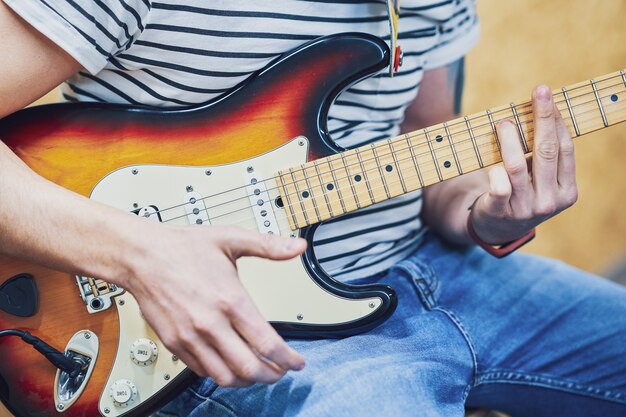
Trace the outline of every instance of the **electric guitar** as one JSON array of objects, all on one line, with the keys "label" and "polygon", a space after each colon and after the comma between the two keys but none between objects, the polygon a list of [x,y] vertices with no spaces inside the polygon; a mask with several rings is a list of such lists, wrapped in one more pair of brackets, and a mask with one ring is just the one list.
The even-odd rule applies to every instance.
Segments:
[{"label": "electric guitar", "polygon": [[[532,112],[530,102],[507,105],[348,151],[338,148],[328,135],[327,112],[334,99],[346,87],[387,67],[390,53],[385,43],[373,36],[353,33],[329,36],[311,42],[278,59],[234,91],[210,103],[190,109],[164,110],[105,104],[58,104],[25,109],[0,121],[0,138],[37,173],[71,190],[152,221],[183,225],[236,225],[256,231],[311,239],[320,222],[502,161],[494,123],[506,117],[517,124],[521,143],[528,154],[533,148]],[[145,416],[186,387],[194,375],[164,347],[142,316],[131,293],[94,277],[74,276],[0,256],[0,329],[25,329],[84,365],[74,379],[16,338],[0,337],[0,399],[15,416]],[[278,262],[252,258],[241,259],[238,265],[241,280],[262,313],[282,335],[293,337],[339,337],[363,332],[378,325],[393,313],[397,301],[393,289],[383,285],[351,286],[337,282],[323,273],[310,247],[302,257]],[[620,71],[553,92],[571,135],[579,136],[623,121],[626,117],[626,74]]]}]

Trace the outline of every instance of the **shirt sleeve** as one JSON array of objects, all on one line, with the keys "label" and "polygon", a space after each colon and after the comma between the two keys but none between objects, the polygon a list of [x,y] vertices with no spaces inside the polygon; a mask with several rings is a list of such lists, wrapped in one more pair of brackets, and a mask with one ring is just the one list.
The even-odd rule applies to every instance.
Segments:
[{"label": "shirt sleeve", "polygon": [[456,61],[461,58],[471,50],[478,43],[480,32],[480,27],[476,12],[475,4],[475,0],[454,0],[453,4],[446,16],[442,16],[438,23],[438,28],[439,38],[435,47],[429,51],[426,57],[425,68],[427,70],[442,67]]},{"label": "shirt sleeve", "polygon": [[99,0],[80,1],[74,0],[2,0],[9,7],[28,23],[68,53],[93,75],[101,71],[116,54],[126,50],[143,31],[146,19],[151,7],[150,0],[115,0],[111,1]]}]

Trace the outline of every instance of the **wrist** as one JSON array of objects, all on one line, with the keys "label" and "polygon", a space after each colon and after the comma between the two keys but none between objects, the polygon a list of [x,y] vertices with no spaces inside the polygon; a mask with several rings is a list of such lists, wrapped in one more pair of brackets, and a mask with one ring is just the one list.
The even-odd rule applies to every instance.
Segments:
[{"label": "wrist", "polygon": [[497,239],[493,241],[503,242],[505,243],[495,244],[489,243],[489,241],[485,241],[475,230],[472,212],[474,211],[470,209],[467,218],[466,224],[467,232],[472,241],[490,254],[498,258],[501,258],[508,255],[523,246],[534,238],[536,234],[535,227],[521,235],[516,235],[517,237],[511,240]]}]

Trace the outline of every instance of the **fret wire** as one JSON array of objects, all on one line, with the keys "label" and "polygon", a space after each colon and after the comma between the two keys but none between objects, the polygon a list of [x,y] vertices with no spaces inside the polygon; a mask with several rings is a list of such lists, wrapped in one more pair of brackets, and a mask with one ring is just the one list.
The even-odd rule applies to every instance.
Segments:
[{"label": "fret wire", "polygon": [[454,160],[458,170],[459,174],[463,174],[463,172],[457,153],[455,149],[454,142],[452,139],[452,136],[447,125],[444,121],[443,125],[449,144],[450,144]]},{"label": "fret wire", "polygon": [[[335,170],[332,165],[332,162],[329,158],[328,163],[330,170],[335,186],[335,188],[337,191],[342,208],[342,210],[344,214],[348,212],[346,209],[342,192],[335,173]],[[349,173],[346,171],[348,173],[348,177],[349,177]],[[356,202],[356,198],[355,196],[355,200]],[[357,205],[358,207],[358,202]]]},{"label": "fret wire", "polygon": [[372,191],[370,187],[370,182],[365,168],[362,161],[360,154],[359,148],[355,148],[354,150],[360,164],[363,175],[365,181],[364,181],[370,197],[372,204],[376,202],[375,201]]},{"label": "fret wire", "polygon": [[355,200],[357,207],[357,209],[360,209],[361,207],[357,193],[352,180],[353,178],[350,172],[348,166],[350,165],[346,165],[346,161],[343,153],[344,152],[340,153],[341,159],[342,157],[343,164],[346,170],[348,181],[350,184]]},{"label": "fret wire", "polygon": [[486,111],[493,134],[495,138],[496,144],[499,151],[501,151],[501,148],[499,139],[496,127],[493,119],[491,110],[490,109],[486,110]]},{"label": "fret wire", "polygon": [[603,122],[605,127],[609,127],[608,122],[597,90],[593,78],[590,82],[592,88],[602,117]]},{"label": "fret wire", "polygon": [[522,128],[518,115],[515,103],[511,102],[510,106],[512,110],[520,136],[524,147],[525,153],[529,153],[529,148]]},{"label": "fret wire", "polygon": [[289,168],[289,172],[290,172],[299,202],[303,212],[305,218],[305,222],[307,225],[311,224],[306,213],[306,210],[303,201],[302,201],[300,192],[293,170],[293,168]]},{"label": "fret wire", "polygon": [[293,221],[293,223],[296,228],[300,228],[296,217],[295,214],[292,203],[291,203],[289,195],[291,194],[285,184],[284,177],[283,179],[283,175],[280,171],[278,177],[280,179],[281,185],[283,189],[285,192],[285,196],[287,200],[287,205],[289,208],[290,213]]},{"label": "fret wire", "polygon": [[464,117],[467,127],[476,155],[478,159],[479,165],[482,169],[484,166],[475,138],[471,125],[469,118],[466,116]]},{"label": "fret wire", "polygon": [[395,151],[393,147],[393,142],[389,140],[386,140],[388,147],[389,145],[390,152],[393,158],[396,169],[398,173],[401,185],[402,188],[404,193],[408,193],[405,183],[402,172],[402,170],[399,165],[399,161],[397,160],[397,156]]},{"label": "fret wire", "polygon": [[305,166],[304,167],[304,164],[301,165],[302,169],[302,173],[304,177],[308,190],[309,194],[310,192],[310,197],[314,207],[315,213],[317,217],[317,222],[321,221],[321,216],[319,211],[317,207],[316,200],[311,186],[309,181]]},{"label": "fret wire", "polygon": [[375,162],[378,168],[378,170],[381,176],[381,178],[387,198],[391,198],[391,195],[388,189],[388,187],[386,183],[385,177],[379,162],[379,159],[377,151],[376,151],[374,143],[370,145],[373,151],[374,157]]},{"label": "fret wire", "polygon": [[329,201],[327,193],[324,192],[324,182],[319,169],[318,165],[317,160],[314,160],[313,163],[315,169],[319,180],[321,189],[323,194],[331,217],[335,216]]},{"label": "fret wire", "polygon": [[623,82],[626,88],[626,72],[625,74],[624,70],[620,70],[620,74],[622,78]]},{"label": "fret wire", "polygon": [[428,131],[425,127],[425,129],[423,129],[425,135],[426,141],[430,150],[430,152],[433,158],[436,170],[439,180],[439,181],[443,181],[443,179],[437,158],[436,157],[433,146],[429,137]]},{"label": "fret wire", "polygon": [[411,154],[418,178],[419,181],[421,185],[421,187],[424,187],[424,183],[420,170],[416,157],[414,150],[411,144],[409,135],[408,133],[404,135],[404,136]]},{"label": "fret wire", "polygon": [[569,113],[573,123],[573,126],[575,130],[576,136],[580,136],[580,132],[577,123],[575,116],[573,112],[568,95],[568,93],[565,87],[563,87],[562,90]]}]

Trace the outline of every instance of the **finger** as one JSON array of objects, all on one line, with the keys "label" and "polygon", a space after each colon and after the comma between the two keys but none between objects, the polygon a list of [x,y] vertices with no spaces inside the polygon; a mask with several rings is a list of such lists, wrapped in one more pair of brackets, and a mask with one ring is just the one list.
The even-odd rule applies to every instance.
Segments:
[{"label": "finger", "polygon": [[305,364],[304,358],[289,346],[278,334],[275,330],[261,315],[255,305],[251,302],[241,303],[240,307],[233,310],[229,316],[232,325],[247,342],[261,355],[276,364],[284,370],[300,370],[304,368]]},{"label": "finger", "polygon": [[260,358],[252,350],[232,328],[220,329],[219,337],[212,342],[212,343],[228,366],[241,380],[270,384],[275,382],[281,378],[286,371],[275,365]]},{"label": "finger", "polygon": [[532,100],[534,124],[534,146],[532,162],[533,182],[537,195],[543,198],[549,198],[556,195],[557,189],[557,176],[559,153],[559,143],[556,130],[556,113],[551,91],[547,86],[543,85],[537,87],[533,92]]},{"label": "finger", "polygon": [[502,165],[496,165],[488,171],[490,185],[490,189],[483,199],[483,203],[488,213],[497,216],[505,214],[509,205],[512,192],[512,187],[507,173],[505,169]]},{"label": "finger", "polygon": [[200,339],[196,339],[186,347],[181,348],[176,350],[179,359],[199,376],[203,377],[208,376],[214,379],[217,384],[224,387],[241,387],[250,385],[250,381],[239,378],[229,367],[215,350]]},{"label": "finger", "polygon": [[513,123],[507,120],[503,120],[498,123],[496,127],[498,135],[504,167],[508,176],[512,188],[510,201],[512,205],[517,205],[525,200],[526,195],[530,188],[530,178],[527,164],[521,144],[517,129]]},{"label": "finger", "polygon": [[563,191],[568,192],[576,191],[575,161],[574,146],[572,138],[564,123],[565,122],[559,112],[556,119],[556,129],[559,142],[559,151],[557,180]]},{"label": "finger", "polygon": [[297,238],[283,237],[255,232],[248,231],[237,227],[227,228],[224,238],[225,247],[234,259],[244,256],[254,256],[276,260],[283,260],[292,258],[303,253],[307,245],[305,239]]}]

